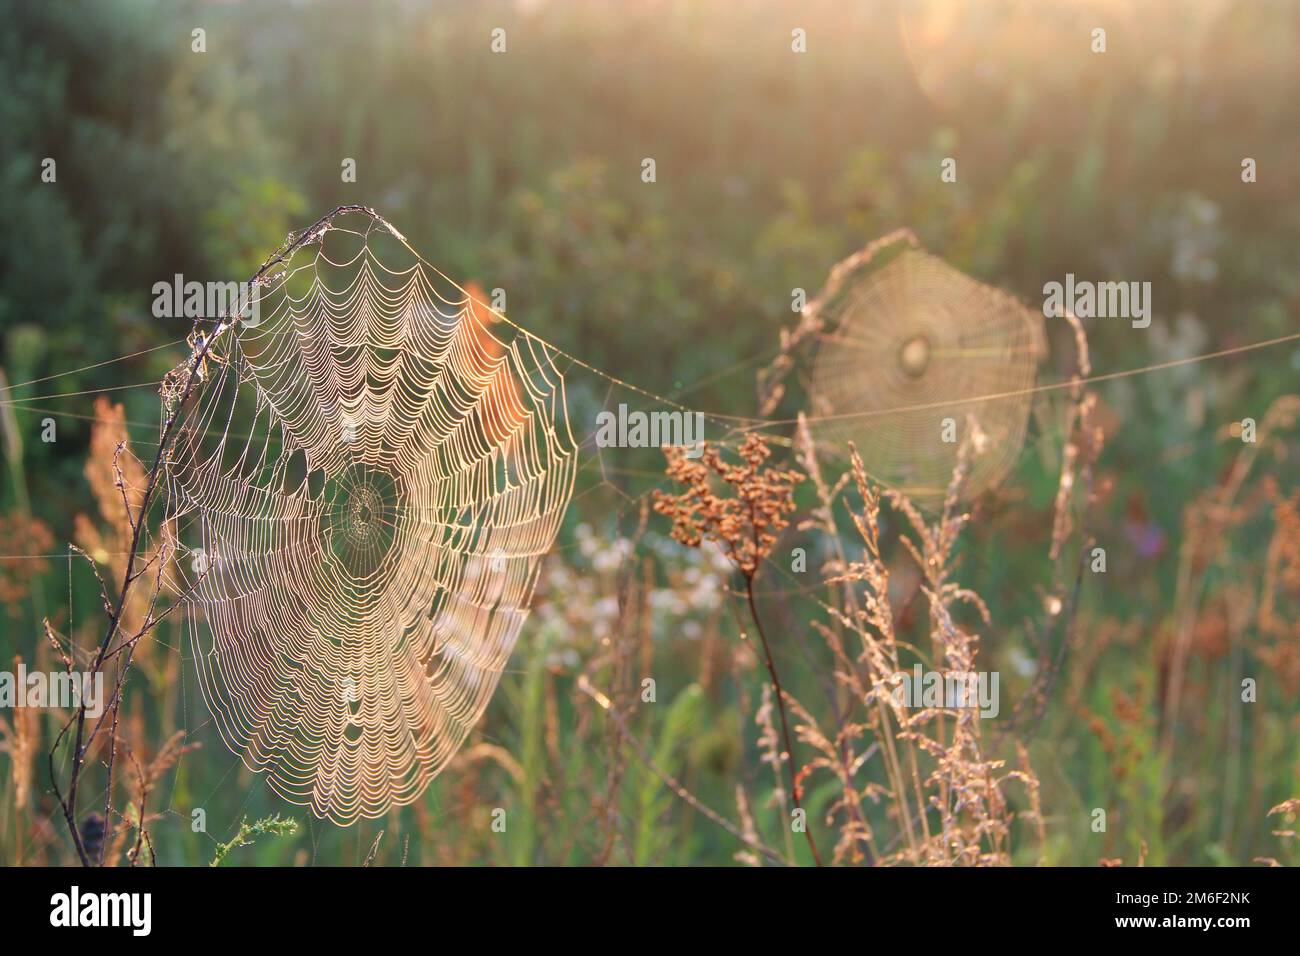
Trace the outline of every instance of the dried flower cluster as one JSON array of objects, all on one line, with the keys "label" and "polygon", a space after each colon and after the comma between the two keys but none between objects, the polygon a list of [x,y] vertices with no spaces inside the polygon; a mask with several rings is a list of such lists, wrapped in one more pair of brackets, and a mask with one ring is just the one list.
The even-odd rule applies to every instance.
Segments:
[{"label": "dried flower cluster", "polygon": [[[771,451],[760,435],[751,432],[739,449],[740,464],[727,463],[717,448],[706,444],[699,459],[688,458],[683,448],[667,448],[667,475],[687,487],[678,496],[655,491],[654,511],[673,519],[672,537],[690,547],[698,547],[703,540],[714,540],[747,579],[752,579],[788,524],[788,515],[794,511],[793,487],[804,478],[798,471],[764,467]],[[719,480],[731,490],[729,495],[719,494],[715,487]]]}]

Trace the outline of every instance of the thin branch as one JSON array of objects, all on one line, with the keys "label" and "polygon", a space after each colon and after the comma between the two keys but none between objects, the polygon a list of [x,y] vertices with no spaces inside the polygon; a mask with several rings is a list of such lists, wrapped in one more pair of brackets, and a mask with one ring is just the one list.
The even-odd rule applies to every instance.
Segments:
[{"label": "thin branch", "polygon": [[[226,313],[210,335],[201,335],[187,364],[183,387],[169,408],[156,454],[134,520],[127,511],[132,533],[122,584],[90,671],[92,676],[101,672],[121,626],[128,598],[138,577],[135,567],[147,523],[146,516],[161,481],[162,469],[187,402],[201,378],[199,373],[217,340],[236,325],[240,317]],[[76,818],[77,795],[86,754],[103,724],[103,718],[87,738],[86,731],[86,702],[83,698],[75,716],[76,729],[66,799],[55,780],[54,754],[71,725],[65,725],[51,748],[49,760],[52,783],[79,858],[87,868],[92,865],[82,840]],[[250,287],[260,285],[272,268],[287,260],[305,245],[317,240],[335,217],[351,212],[364,213],[391,230],[391,226],[369,207],[343,204],[311,226],[291,237],[260,267],[249,282]],[[123,673],[114,695],[115,708],[129,660],[122,664]],[[133,640],[144,635],[143,629]]]},{"label": "thin branch", "polygon": [[[764,659],[775,692],[782,729],[783,741],[787,756],[787,763],[791,784],[791,797],[796,810],[802,811],[801,793],[795,770],[795,753],[793,749],[784,700],[784,694],[766,636],[755,605],[752,576],[746,575],[746,595],[749,608],[762,644]],[[804,833],[817,866],[823,866],[821,857],[806,819],[804,825]]]}]

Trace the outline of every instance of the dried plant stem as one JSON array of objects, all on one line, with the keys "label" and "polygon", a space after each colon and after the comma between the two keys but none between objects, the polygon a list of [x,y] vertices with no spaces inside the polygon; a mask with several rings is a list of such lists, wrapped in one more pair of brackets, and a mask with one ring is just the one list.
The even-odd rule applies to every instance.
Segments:
[{"label": "dried plant stem", "polygon": [[[93,661],[91,674],[100,673],[119,633],[133,584],[148,570],[149,561],[138,572],[136,566],[146,526],[146,515],[161,481],[163,465],[187,401],[201,377],[199,373],[217,339],[234,327],[238,318],[226,315],[210,335],[202,335],[187,362],[183,387],[176,393],[163,427],[157,453],[152,465],[134,519],[128,504],[127,515],[132,531],[121,588],[109,614],[108,624]],[[103,717],[86,738],[87,703],[83,699],[76,713],[71,767],[66,798],[58,786],[53,757],[71,724],[66,725],[52,744],[49,756],[51,780],[78,855],[84,866],[92,865],[82,840],[76,818],[77,794],[87,752],[103,724]],[[336,217],[348,211],[363,211],[373,215],[373,211],[361,206],[340,206],[313,225],[290,239],[258,269],[249,284],[258,284],[271,269],[315,237]],[[110,706],[114,714],[114,727],[129,657],[124,659]],[[132,645],[158,621],[150,615],[145,620],[140,630],[125,641]]]},{"label": "dried plant stem", "polygon": [[[840,570],[848,568],[849,561],[833,517],[835,500],[843,483],[831,487],[823,478],[812,436],[805,416],[800,412],[796,442],[801,462],[812,480],[821,506],[816,520],[832,547],[836,565]],[[902,821],[908,845],[917,858],[919,853],[904,774],[889,710],[881,696],[872,694],[880,726],[881,752]],[[861,625],[863,611],[849,575],[830,581],[841,586],[845,611],[838,618],[840,624],[854,631],[869,649],[873,640]],[[851,685],[862,700],[869,698],[866,687],[888,674],[877,673],[871,657],[867,658],[867,674],[863,675],[844,650],[838,638],[830,643],[845,672],[852,675]],[[874,550],[876,529],[870,524],[858,523],[858,527],[868,538],[869,544]],[[888,633],[893,672],[898,672],[897,649],[893,644],[891,627]],[[914,769],[916,764],[913,741],[906,740]],[[859,800],[855,796],[854,813],[865,821]],[[924,820],[925,808],[922,802],[916,811]],[[831,636],[824,628],[823,634]]]},{"label": "dried plant stem", "polygon": [[[135,565],[145,524],[145,514],[158,482],[164,457],[179,416],[178,410],[168,422],[133,524],[133,532],[121,588],[91,670],[92,674],[99,673],[114,638],[119,631],[132,585],[136,579]],[[75,814],[77,792],[85,757],[85,729],[87,705],[84,699],[78,708],[68,792],[66,801],[54,785],[78,855],[85,866],[92,865],[82,842]],[[192,372],[206,355],[207,343],[196,357]],[[193,377],[185,392],[187,398],[194,381]],[[53,747],[51,753],[51,775],[53,777]],[[118,703],[115,699],[112,703],[115,716]],[[56,748],[64,733],[60,734],[54,744]]]},{"label": "dried plant stem", "polygon": [[[786,753],[788,772],[790,777],[792,802],[797,810],[802,810],[802,799],[795,769],[795,755],[792,743],[784,699],[784,694],[767,639],[758,614],[754,598],[753,577],[746,575],[746,595],[749,609],[762,645],[764,660],[775,693],[782,730],[783,743]],[[804,833],[817,866],[822,866],[822,860],[806,818],[804,824]]]}]

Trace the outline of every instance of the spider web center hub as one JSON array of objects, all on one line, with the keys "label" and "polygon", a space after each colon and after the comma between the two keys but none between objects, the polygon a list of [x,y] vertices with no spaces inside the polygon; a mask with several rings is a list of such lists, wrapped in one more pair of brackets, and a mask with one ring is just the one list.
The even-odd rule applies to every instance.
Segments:
[{"label": "spider web center hub", "polygon": [[352,578],[365,578],[374,574],[381,566],[394,545],[402,511],[403,493],[398,481],[386,471],[362,464],[351,466],[327,482],[325,489],[325,530],[331,552]]}]

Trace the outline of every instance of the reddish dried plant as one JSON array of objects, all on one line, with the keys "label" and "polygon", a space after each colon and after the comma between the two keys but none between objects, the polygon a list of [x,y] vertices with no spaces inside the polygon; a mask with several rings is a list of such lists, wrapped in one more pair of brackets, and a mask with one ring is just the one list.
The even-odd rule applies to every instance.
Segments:
[{"label": "reddish dried plant", "polygon": [[[130,449],[124,405],[112,403],[100,395],[95,402],[95,422],[91,432],[91,449],[86,461],[84,473],[98,507],[100,523],[83,514],[75,515],[74,542],[96,563],[107,568],[111,585],[119,589],[126,573],[127,559],[134,529],[133,522],[139,515],[147,477],[143,466]],[[151,596],[142,589],[134,591],[123,613],[123,630],[135,631],[148,615]],[[144,555],[151,562],[158,556],[151,551]],[[147,655],[148,643],[142,642]]]},{"label": "reddish dried plant", "polygon": [[751,432],[740,447],[738,465],[726,462],[717,448],[706,443],[698,459],[688,458],[685,449],[676,446],[665,449],[668,460],[667,475],[687,487],[677,496],[655,491],[654,510],[673,519],[672,537],[690,547],[698,547],[705,540],[714,540],[747,580],[752,580],[789,522],[787,516],[795,510],[793,488],[805,477],[797,471],[765,467],[771,451],[760,435]]},{"label": "reddish dried plant", "polygon": [[1300,491],[1284,499],[1272,489],[1275,529],[1269,546],[1258,616],[1259,631],[1264,640],[1255,652],[1279,677],[1289,694],[1300,692],[1300,624],[1296,623],[1295,609],[1300,597]]},{"label": "reddish dried plant", "polygon": [[[673,520],[672,538],[690,547],[698,547],[706,540],[714,540],[743,576],[748,607],[761,643],[764,663],[770,678],[779,711],[784,752],[772,755],[772,763],[784,762],[788,769],[791,796],[796,809],[801,809],[800,775],[796,772],[786,702],[798,703],[784,692],[755,601],[754,580],[765,559],[770,555],[795,508],[793,489],[805,477],[798,471],[766,467],[771,451],[761,436],[750,432],[738,450],[739,464],[726,462],[717,448],[704,444],[698,459],[688,457],[684,448],[667,448],[667,475],[687,487],[677,496],[655,491],[654,509]],[[822,860],[810,830],[804,830],[814,860],[819,866]]]},{"label": "reddish dried plant", "polygon": [[22,615],[22,604],[32,592],[34,583],[49,571],[50,565],[45,556],[54,548],[54,536],[47,526],[37,519],[21,511],[15,511],[8,515],[0,515],[0,555],[4,556],[0,561],[0,604],[6,608],[9,617],[16,619]]}]

